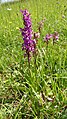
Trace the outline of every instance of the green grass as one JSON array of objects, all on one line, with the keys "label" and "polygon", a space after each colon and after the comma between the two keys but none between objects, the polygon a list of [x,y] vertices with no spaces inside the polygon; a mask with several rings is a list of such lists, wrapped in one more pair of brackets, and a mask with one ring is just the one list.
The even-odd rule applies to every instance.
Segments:
[{"label": "green grass", "polygon": [[[22,2],[18,2],[3,4],[0,5],[0,119],[66,119],[67,117],[67,97],[66,99],[67,93],[67,5],[67,0],[22,0]],[[38,40],[38,44],[37,46],[38,50],[37,57],[36,61],[37,69],[34,68],[36,68],[34,64],[34,58],[32,58],[30,65],[30,70],[28,66],[27,58],[24,59],[24,52],[23,52],[21,47],[23,42],[19,28],[24,26],[23,25],[22,16],[20,12],[20,9],[27,9],[31,14],[33,30],[36,32],[37,30],[37,23],[41,21],[46,16],[46,20],[43,27],[42,32],[41,38]],[[43,42],[43,37],[48,33],[52,33],[56,30],[59,34],[59,39],[57,43],[53,46],[52,41],[49,43],[48,48],[46,48],[46,43]],[[8,10],[9,7],[12,10]]]}]

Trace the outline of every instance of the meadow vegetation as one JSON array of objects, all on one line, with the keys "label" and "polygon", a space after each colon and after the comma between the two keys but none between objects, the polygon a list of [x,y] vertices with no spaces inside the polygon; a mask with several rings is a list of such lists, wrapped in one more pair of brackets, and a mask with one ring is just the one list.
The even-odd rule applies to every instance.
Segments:
[{"label": "meadow vegetation", "polygon": [[[67,117],[67,65],[67,5],[67,0],[24,0],[20,1],[9,3],[0,4],[0,119],[66,119]],[[44,25],[43,23],[43,27],[41,30],[41,35],[39,39],[38,40],[37,46],[36,61],[36,66],[34,57],[32,57],[30,62],[30,66],[29,67],[28,59],[24,57],[24,51],[22,51],[22,46],[23,40],[19,29],[24,27],[22,17],[22,13],[21,15],[20,9],[23,9],[21,10],[27,9],[31,15],[32,25],[33,30],[34,32],[38,32],[38,24],[41,20],[45,18]],[[51,38],[47,46],[46,42],[43,41],[43,37],[45,37],[47,33],[48,34],[53,34],[56,30],[59,34],[59,38],[53,46],[52,40]]]}]

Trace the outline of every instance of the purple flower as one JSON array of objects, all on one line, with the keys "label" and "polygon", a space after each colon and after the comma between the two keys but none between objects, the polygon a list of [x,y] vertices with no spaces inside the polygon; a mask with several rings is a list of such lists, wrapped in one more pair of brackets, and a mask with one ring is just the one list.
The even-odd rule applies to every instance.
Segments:
[{"label": "purple flower", "polygon": [[58,40],[59,39],[59,35],[58,32],[55,32],[53,35],[53,46],[57,39]]},{"label": "purple flower", "polygon": [[58,32],[55,31],[54,34],[47,34],[45,38],[44,36],[44,42],[45,40],[48,46],[48,42],[52,37],[53,41],[53,46],[56,41],[57,39],[58,41],[59,36]]},{"label": "purple flower", "polygon": [[52,34],[47,34],[45,38],[44,36],[44,41],[48,42],[52,37]]},{"label": "purple flower", "polygon": [[32,25],[30,15],[28,11],[26,10],[21,10],[22,16],[23,14],[23,20],[24,26],[23,30],[21,27],[20,29],[24,42],[22,45],[22,50],[25,50],[25,56],[28,56],[28,61],[30,61],[31,56],[32,55],[30,54],[35,52],[36,43],[33,39],[32,41],[32,35],[33,37],[32,32],[33,32],[32,29]]},{"label": "purple flower", "polygon": [[60,39],[59,38],[59,36],[58,32],[55,32],[53,35],[53,39],[56,40]]}]

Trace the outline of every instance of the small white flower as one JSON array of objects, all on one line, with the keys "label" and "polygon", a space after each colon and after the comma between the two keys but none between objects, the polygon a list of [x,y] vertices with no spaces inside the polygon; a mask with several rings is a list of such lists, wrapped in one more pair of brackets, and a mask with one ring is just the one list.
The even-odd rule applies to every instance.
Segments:
[{"label": "small white flower", "polygon": [[13,10],[11,8],[7,8],[8,12],[9,11]]},{"label": "small white flower", "polygon": [[53,107],[57,108],[59,106],[56,105]]}]

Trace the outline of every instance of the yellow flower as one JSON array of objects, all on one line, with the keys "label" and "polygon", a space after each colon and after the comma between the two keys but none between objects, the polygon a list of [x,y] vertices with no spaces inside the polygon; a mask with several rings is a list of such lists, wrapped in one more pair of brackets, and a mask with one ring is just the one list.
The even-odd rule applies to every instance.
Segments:
[{"label": "yellow flower", "polygon": [[17,30],[19,30],[19,27],[16,27]]},{"label": "yellow flower", "polygon": [[11,20],[9,23],[10,24],[12,24]]}]

